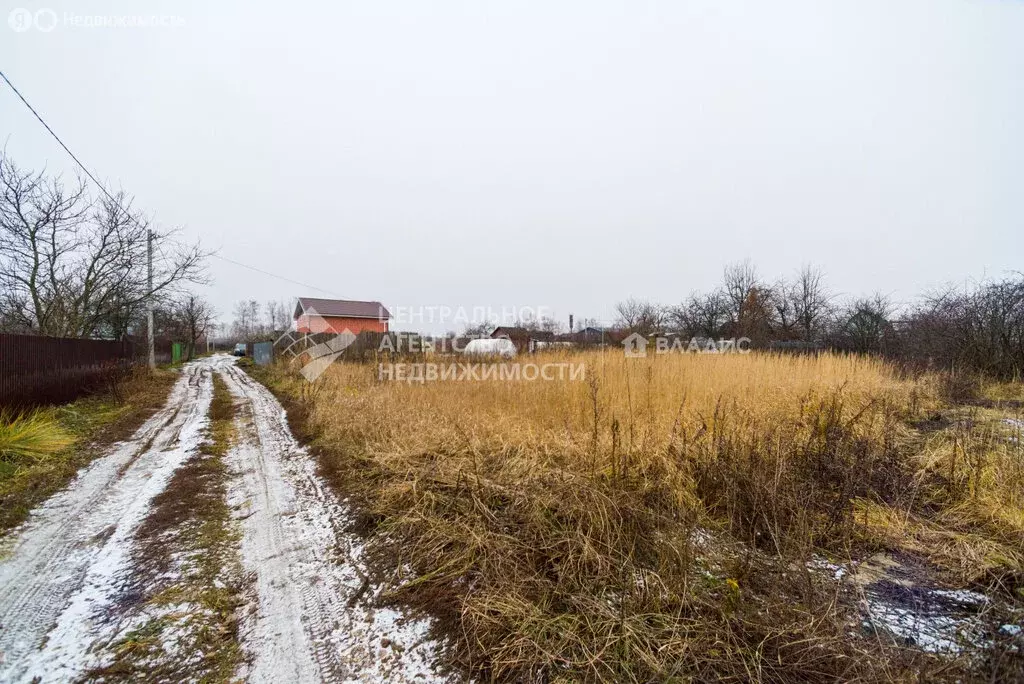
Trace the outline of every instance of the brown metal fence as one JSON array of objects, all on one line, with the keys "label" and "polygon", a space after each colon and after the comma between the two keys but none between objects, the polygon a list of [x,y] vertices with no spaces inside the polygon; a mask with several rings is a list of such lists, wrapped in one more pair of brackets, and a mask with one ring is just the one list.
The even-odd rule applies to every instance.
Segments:
[{"label": "brown metal fence", "polygon": [[0,407],[12,406],[17,407],[69,401],[83,394],[102,388],[116,374],[135,362],[135,346],[129,341],[111,341],[0,334]]},{"label": "brown metal fence", "polygon": [[[367,361],[377,359],[377,353],[382,347],[383,339],[386,335],[391,337],[391,344],[383,347],[395,349],[397,344],[395,333],[382,333],[371,331],[362,331],[346,342],[337,358],[343,361]],[[335,333],[293,333],[278,339],[274,345],[273,356],[298,356],[320,344],[332,342],[341,336]],[[250,347],[246,354],[252,355],[253,351]]]}]

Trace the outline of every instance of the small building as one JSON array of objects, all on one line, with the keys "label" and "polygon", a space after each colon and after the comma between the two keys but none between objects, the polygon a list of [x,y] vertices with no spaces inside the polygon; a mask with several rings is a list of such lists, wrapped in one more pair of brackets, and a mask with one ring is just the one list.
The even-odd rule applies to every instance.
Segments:
[{"label": "small building", "polygon": [[614,345],[618,344],[628,335],[627,331],[611,328],[602,328],[589,326],[576,331],[556,336],[554,341],[561,341],[570,342],[575,345],[588,347],[593,346]]},{"label": "small building", "polygon": [[298,299],[293,315],[296,333],[330,333],[339,334],[346,331],[356,334],[363,332],[388,332],[389,312],[380,302],[313,298],[302,297]]},{"label": "small building", "polygon": [[490,334],[490,338],[494,339],[498,339],[502,338],[511,340],[519,353],[526,353],[534,351],[535,343],[539,341],[544,342],[551,342],[554,338],[554,334],[550,332],[540,331],[532,331],[521,327],[505,326],[499,326]]}]

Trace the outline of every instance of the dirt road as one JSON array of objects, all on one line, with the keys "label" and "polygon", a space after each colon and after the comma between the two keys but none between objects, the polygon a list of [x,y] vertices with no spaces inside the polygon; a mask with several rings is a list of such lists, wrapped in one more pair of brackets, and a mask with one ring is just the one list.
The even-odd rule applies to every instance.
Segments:
[{"label": "dirt road", "polygon": [[[176,470],[197,456],[206,434],[214,373],[223,377],[237,402],[236,441],[224,459],[229,467],[228,500],[240,530],[238,552],[248,580],[241,616],[240,645],[244,658],[236,677],[255,682],[382,681],[440,681],[432,667],[439,645],[427,638],[429,623],[372,606],[377,588],[367,581],[358,539],[344,531],[351,514],[317,475],[311,456],[291,436],[282,407],[268,391],[235,366],[232,357],[218,356],[185,365],[166,405],[128,441],[117,445],[82,471],[74,482],[34,511],[29,520],[5,539],[0,550],[0,682],[72,681],[109,662],[111,649],[131,623],[123,618],[132,601],[128,591],[136,533],[150,514],[152,502],[165,488]],[[180,652],[182,680],[187,679],[189,654]]]}]

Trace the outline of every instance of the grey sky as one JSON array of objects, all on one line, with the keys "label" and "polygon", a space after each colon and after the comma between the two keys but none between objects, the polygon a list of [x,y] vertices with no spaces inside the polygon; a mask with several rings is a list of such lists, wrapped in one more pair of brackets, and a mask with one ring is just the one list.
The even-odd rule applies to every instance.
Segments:
[{"label": "grey sky", "polygon": [[[53,8],[61,23],[50,33],[0,28],[0,65],[76,153],[110,186],[126,188],[161,224],[178,226],[228,257],[354,298],[379,299],[389,306],[545,306],[559,315],[610,319],[615,301],[634,295],[672,303],[718,282],[724,263],[750,256],[765,276],[787,275],[805,261],[823,266],[833,287],[842,292],[881,290],[903,299],[937,284],[1024,268],[1024,2],[977,0],[610,2],[600,1],[381,1],[314,3],[218,2],[17,2],[6,7]],[[71,171],[71,162],[7,90],[0,92],[0,135],[21,165]],[[235,300],[323,295],[212,259],[209,297],[227,320]],[[61,25],[65,15],[169,14],[185,19],[177,28],[90,28]]]}]

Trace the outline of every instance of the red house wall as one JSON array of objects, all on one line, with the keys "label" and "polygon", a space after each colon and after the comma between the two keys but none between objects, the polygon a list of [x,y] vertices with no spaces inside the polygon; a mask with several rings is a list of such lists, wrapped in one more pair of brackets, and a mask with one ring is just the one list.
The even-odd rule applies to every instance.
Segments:
[{"label": "red house wall", "polygon": [[387,321],[374,318],[357,318],[322,316],[318,315],[314,316],[303,314],[296,321],[297,332],[304,333],[332,333],[339,334],[346,330],[355,334],[365,331],[376,332],[387,332],[388,328]]}]

